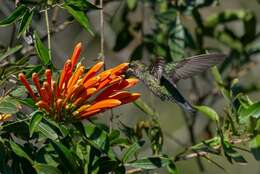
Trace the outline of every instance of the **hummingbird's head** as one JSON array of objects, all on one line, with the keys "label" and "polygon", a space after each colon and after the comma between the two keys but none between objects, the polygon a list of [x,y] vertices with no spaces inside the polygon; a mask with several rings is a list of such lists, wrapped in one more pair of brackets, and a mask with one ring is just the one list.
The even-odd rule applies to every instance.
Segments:
[{"label": "hummingbird's head", "polygon": [[133,61],[129,64],[129,68],[126,73],[128,76],[134,76],[138,78],[140,78],[142,74],[145,70],[146,68],[144,64],[142,62],[138,61]]},{"label": "hummingbird's head", "polygon": [[129,68],[133,69],[135,71],[141,72],[145,70],[146,67],[142,62],[138,61],[133,61],[129,64]]}]

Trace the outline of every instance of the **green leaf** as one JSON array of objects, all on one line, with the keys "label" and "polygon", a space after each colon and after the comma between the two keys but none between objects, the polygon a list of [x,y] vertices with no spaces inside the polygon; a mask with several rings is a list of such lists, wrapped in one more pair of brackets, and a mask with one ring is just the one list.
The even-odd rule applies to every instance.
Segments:
[{"label": "green leaf", "polygon": [[47,65],[50,61],[50,59],[49,55],[48,50],[44,45],[37,33],[38,32],[34,32],[35,46],[35,48],[40,59],[43,63],[43,64]]},{"label": "green leaf", "polygon": [[43,113],[39,111],[36,111],[31,114],[32,116],[32,118],[30,122],[29,127],[30,136],[31,138],[35,130],[38,126],[42,119],[43,115]]},{"label": "green leaf", "polygon": [[12,48],[8,48],[7,50],[4,54],[0,55],[0,61],[1,61],[11,55],[15,53],[20,50],[23,46],[22,45],[18,45]]},{"label": "green leaf", "polygon": [[95,5],[91,3],[87,0],[66,0],[66,4],[69,5],[75,9],[77,9],[81,11],[85,11],[91,9],[95,10],[100,9],[100,8]]},{"label": "green leaf", "polygon": [[23,34],[24,34],[27,29],[28,29],[30,24],[32,20],[33,15],[33,11],[31,10],[30,12],[29,8],[23,16],[21,21],[20,26],[18,33],[18,37],[19,37]]},{"label": "green leaf", "polygon": [[27,153],[23,151],[23,150],[20,146],[15,143],[11,141],[10,140],[10,145],[14,153],[20,157],[25,158],[32,164],[33,164],[33,160],[29,157]]},{"label": "green leaf", "polygon": [[239,119],[241,123],[244,123],[251,117],[258,119],[260,116],[260,102],[257,102],[253,104],[246,108],[242,107],[239,110]]},{"label": "green leaf", "polygon": [[176,20],[173,26],[171,26],[171,29],[169,33],[169,37],[168,44],[169,46],[172,59],[172,60],[176,61],[180,60],[184,57],[185,53],[185,31],[184,27],[181,23],[180,18],[181,17],[177,16]]},{"label": "green leaf", "polygon": [[62,174],[62,173],[58,168],[47,164],[43,164],[37,163],[38,164],[34,164],[33,167],[36,171],[37,173],[38,174]]},{"label": "green leaf", "polygon": [[124,154],[122,160],[123,162],[127,162],[129,158],[131,158],[141,147],[144,143],[145,142],[136,142],[130,146]]},{"label": "green leaf", "polygon": [[172,161],[169,161],[168,165],[167,163],[167,169],[170,174],[179,174],[179,173],[175,165]]},{"label": "green leaf", "polygon": [[22,16],[23,16],[26,11],[27,7],[25,5],[21,5],[15,9],[10,15],[1,21],[0,22],[0,26],[3,26],[1,27],[9,25],[13,23],[17,20]]},{"label": "green leaf", "polygon": [[91,145],[99,150],[104,153],[108,154],[108,156],[112,159],[116,158],[115,157],[114,153],[111,150],[109,146],[109,138],[107,132],[106,132],[99,128],[95,125],[91,123],[87,123],[84,127],[85,134],[88,139],[88,141]]},{"label": "green leaf", "polygon": [[223,147],[224,153],[227,159],[232,163],[232,159],[233,160],[238,163],[241,164],[246,164],[247,162],[242,155],[241,155],[236,151],[232,147],[226,140],[223,144]]},{"label": "green leaf", "polygon": [[125,1],[127,2],[127,7],[131,10],[135,9],[138,3],[138,1],[136,0],[129,0]]},{"label": "green leaf", "polygon": [[148,115],[155,116],[156,114],[152,108],[146,104],[143,100],[139,99],[135,101],[134,102],[135,106],[136,106],[142,111],[146,114]]},{"label": "green leaf", "polygon": [[91,35],[95,35],[94,34],[90,28],[89,20],[88,19],[84,12],[82,11],[77,10],[72,7],[72,6],[65,4],[64,6],[71,15],[82,25],[84,29],[90,33]]},{"label": "green leaf", "polygon": [[52,141],[52,145],[57,153],[58,153],[60,160],[60,162],[63,164],[63,168],[64,167],[71,172],[77,172],[79,168],[79,164],[77,163],[77,159],[75,157],[67,147],[60,143]]},{"label": "green leaf", "polygon": [[145,169],[155,169],[159,168],[164,167],[169,163],[169,159],[164,157],[147,157],[149,158],[145,158],[141,159],[128,163],[125,164],[125,166],[129,167]]},{"label": "green leaf", "polygon": [[14,114],[18,112],[21,106],[20,106],[18,102],[17,102],[13,99],[9,97],[3,97],[5,98],[0,98],[0,113]]},{"label": "green leaf", "polygon": [[250,142],[249,146],[250,146],[252,154],[253,154],[254,158],[258,161],[260,161],[260,135],[256,135]]},{"label": "green leaf", "polygon": [[56,140],[58,137],[57,133],[48,125],[46,123],[41,122],[38,124],[38,128],[37,131],[38,131],[44,135],[46,137],[52,140]]},{"label": "green leaf", "polygon": [[231,99],[229,91],[224,87],[224,83],[220,73],[217,67],[215,66],[211,68],[211,72],[214,78],[214,79],[216,82],[217,87],[218,87],[226,101],[230,103],[231,101]]},{"label": "green leaf", "polygon": [[210,119],[216,122],[219,122],[219,117],[216,111],[213,109],[207,106],[193,106],[202,113],[209,117]]}]

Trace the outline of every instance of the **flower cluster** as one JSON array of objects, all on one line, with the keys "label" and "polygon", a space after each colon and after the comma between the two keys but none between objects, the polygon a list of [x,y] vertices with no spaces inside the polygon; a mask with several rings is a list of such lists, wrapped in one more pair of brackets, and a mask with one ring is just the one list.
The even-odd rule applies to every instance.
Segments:
[{"label": "flower cluster", "polygon": [[125,90],[135,85],[139,81],[134,78],[125,79],[124,73],[128,67],[128,63],[124,63],[112,68],[99,73],[105,62],[100,62],[91,67],[85,74],[85,67],[80,63],[75,67],[81,51],[81,43],[78,43],[74,49],[72,57],[66,61],[57,82],[52,77],[52,73],[50,69],[45,70],[45,79],[41,85],[37,72],[32,74],[32,80],[37,90],[38,94],[34,93],[23,73],[19,73],[19,78],[28,91],[30,95],[36,103],[39,108],[58,121],[64,120],[68,117],[74,119],[83,119],[88,118],[96,114],[104,111],[133,101],[140,97],[140,93],[131,93]]}]

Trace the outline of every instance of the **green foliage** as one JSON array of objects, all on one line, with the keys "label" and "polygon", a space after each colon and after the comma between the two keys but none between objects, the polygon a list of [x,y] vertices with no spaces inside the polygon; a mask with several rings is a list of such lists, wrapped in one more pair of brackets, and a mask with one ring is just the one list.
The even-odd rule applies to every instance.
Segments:
[{"label": "green foliage", "polygon": [[47,65],[50,61],[51,58],[49,57],[48,48],[45,47],[45,46],[38,35],[36,31],[34,34],[35,44],[35,48],[39,57],[41,60],[43,64]]},{"label": "green foliage", "polygon": [[72,6],[68,4],[65,4],[64,6],[71,15],[81,24],[83,28],[91,34],[94,35],[94,34],[90,28],[88,19],[84,12],[83,11],[79,11]]},{"label": "green foliage", "polygon": [[[249,97],[251,92],[259,92],[259,86],[257,82],[249,83],[239,82],[240,74],[252,69],[252,57],[260,53],[259,34],[257,29],[258,21],[253,11],[243,9],[229,10],[225,9],[208,15],[202,15],[201,8],[212,8],[220,2],[216,0],[191,0],[187,1],[149,0],[144,1],[132,0],[122,1],[114,14],[107,13],[106,8],[104,11],[105,29],[111,30],[116,38],[113,46],[115,52],[128,51],[131,56],[129,60],[142,60],[153,62],[153,58],[162,57],[168,62],[181,60],[187,56],[210,52],[225,52],[227,59],[220,66],[211,68],[211,74],[206,72],[198,78],[191,80],[191,94],[196,111],[189,117],[185,117],[192,141],[183,146],[183,152],[179,154],[165,155],[167,148],[164,149],[164,132],[160,122],[160,114],[157,110],[157,106],[149,106],[146,102],[145,97],[134,102],[135,106],[147,116],[141,119],[133,125],[122,122],[120,117],[116,117],[109,126],[96,119],[91,119],[87,121],[63,122],[58,123],[48,118],[35,106],[35,102],[27,96],[26,90],[17,79],[18,73],[23,72],[27,77],[31,77],[33,72],[43,73],[47,67],[52,68],[55,75],[58,71],[53,64],[49,48],[53,49],[49,43],[59,42],[53,36],[67,28],[67,24],[76,22],[85,31],[96,37],[93,31],[89,13],[94,10],[102,10],[99,3],[94,4],[87,0],[40,0],[36,1],[20,0],[13,11],[0,21],[0,28],[12,25],[17,27],[13,34],[13,39],[9,44],[5,41],[0,46],[0,118],[4,119],[4,114],[12,114],[13,118],[0,124],[0,173],[37,173],[41,174],[82,173],[124,173],[135,171],[142,173],[148,173],[159,168],[163,168],[173,174],[178,174],[177,166],[179,162],[197,157],[206,159],[222,169],[224,168],[210,157],[216,155],[231,163],[246,164],[247,160],[240,151],[244,150],[252,155],[258,162],[260,158],[260,104],[259,99],[253,100]],[[42,18],[46,11],[53,15],[57,9],[67,16],[64,21],[53,22],[49,27],[50,33],[40,31],[36,21]],[[196,144],[197,138],[193,133],[195,121],[199,114],[204,114],[209,121],[208,127],[213,127],[211,131],[207,130],[209,137],[199,137],[203,139]],[[220,111],[216,109],[214,103],[223,101],[218,99],[224,99],[224,108]],[[203,84],[208,84],[209,91],[203,91],[196,89]],[[234,21],[242,25],[240,34],[233,25]],[[34,59],[36,54],[41,63],[30,64],[30,59]],[[23,104],[31,108],[30,112],[22,110]],[[145,12],[147,7],[149,13],[148,17],[144,14],[140,16],[140,11]],[[115,2],[104,1],[103,8]],[[132,20],[137,13],[142,19]],[[193,25],[187,24],[187,19],[192,21]],[[110,61],[110,57],[106,57],[105,61]],[[175,116],[169,122],[174,122]],[[27,42],[32,38],[32,43]],[[43,29],[47,29],[45,23]],[[50,36],[53,40],[47,40]],[[57,23],[62,25],[58,28]],[[212,45],[208,40],[213,41]],[[46,22],[52,18],[47,18]],[[44,82],[40,78],[40,83]]]}]

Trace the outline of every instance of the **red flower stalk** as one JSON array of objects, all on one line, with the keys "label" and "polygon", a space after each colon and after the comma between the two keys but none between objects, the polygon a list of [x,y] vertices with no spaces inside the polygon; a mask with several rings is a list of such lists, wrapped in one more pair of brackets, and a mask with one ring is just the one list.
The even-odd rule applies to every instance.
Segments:
[{"label": "red flower stalk", "polygon": [[52,78],[52,73],[50,69],[47,69],[44,74],[46,80],[41,84],[37,73],[33,73],[32,80],[39,94],[34,93],[25,77],[22,73],[19,74],[19,78],[28,91],[30,95],[34,100],[39,108],[58,121],[62,121],[69,117],[73,119],[85,119],[104,111],[134,101],[141,96],[139,93],[131,93],[125,90],[137,84],[138,80],[134,78],[125,79],[124,73],[128,67],[128,63],[121,64],[115,67],[99,73],[105,62],[99,62],[91,67],[89,71],[85,73],[85,68],[83,65],[79,64],[74,68],[78,60],[81,50],[82,44],[80,43],[75,46],[71,59],[66,61],[59,77],[59,80],[57,84]]}]

